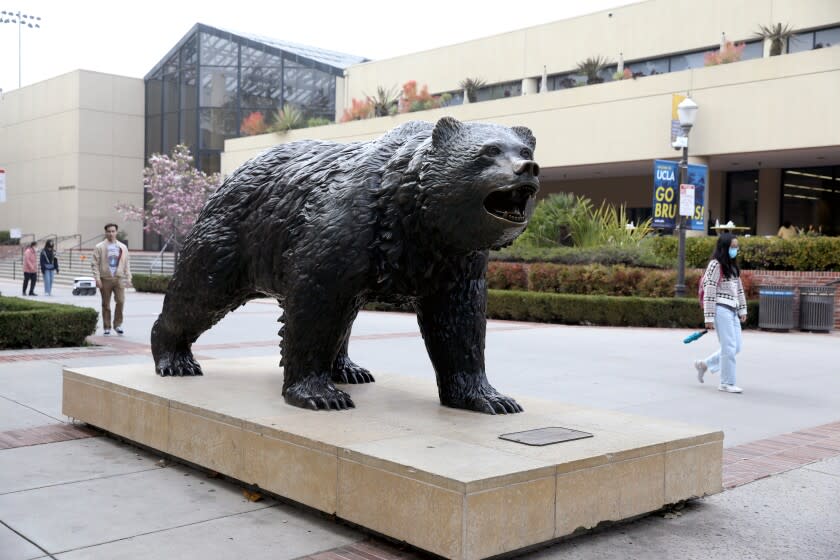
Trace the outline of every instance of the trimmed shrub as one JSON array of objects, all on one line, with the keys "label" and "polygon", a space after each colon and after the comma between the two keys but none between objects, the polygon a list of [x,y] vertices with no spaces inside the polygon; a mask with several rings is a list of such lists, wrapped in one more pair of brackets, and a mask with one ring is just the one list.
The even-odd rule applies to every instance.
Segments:
[{"label": "trimmed shrub", "polygon": [[85,342],[85,338],[95,332],[98,317],[98,313],[93,309],[61,304],[53,304],[0,296],[0,349],[27,348],[40,348],[82,346]]},{"label": "trimmed shrub", "polygon": [[[688,328],[702,328],[703,316],[696,298],[656,298],[597,296],[490,290],[488,300],[487,317],[497,319],[581,325]],[[756,327],[758,318],[758,302],[748,302],[748,321],[745,327]]]},{"label": "trimmed shrub", "polygon": [[[488,286],[492,289],[511,289],[525,291],[620,296],[669,297],[673,295],[676,282],[676,271],[651,269],[619,265],[611,266],[597,264],[583,265],[562,265],[550,263],[537,263],[528,265],[527,269],[517,263],[491,262],[488,268],[488,280],[492,277],[489,271],[493,270],[492,278],[517,277],[517,282],[489,281]],[[690,295],[696,292],[702,273],[696,270],[686,270],[686,292]],[[745,271],[744,278],[745,290],[751,285],[751,277]],[[527,274],[527,282],[522,282],[521,274]]]},{"label": "trimmed shrub", "polygon": [[488,263],[487,278],[488,288],[506,290],[513,289],[528,290],[528,274],[522,264],[510,263],[491,262]]},{"label": "trimmed shrub", "polygon": [[589,248],[561,247],[546,248],[528,247],[511,247],[498,251],[490,251],[491,261],[510,262],[548,262],[560,264],[593,264],[634,266],[648,268],[674,268],[676,261],[676,251],[672,257],[668,256],[663,252],[655,254],[651,244],[646,240],[639,246],[626,246],[622,247],[608,246]]},{"label": "trimmed shrub", "polygon": [[9,230],[0,230],[0,245],[20,245],[20,238],[11,239]]},{"label": "trimmed shrub", "polygon": [[132,274],[132,282],[135,289],[139,292],[165,293],[172,275],[165,274]]},{"label": "trimmed shrub", "polygon": [[[826,271],[840,271],[840,237],[818,237],[801,236],[787,241],[779,238],[749,237],[739,237],[740,253],[739,262],[742,269],[755,270]],[[704,269],[711,256],[717,240],[716,236],[702,238],[687,238],[686,243],[686,266]],[[653,254],[662,259],[676,259],[678,250],[678,240],[674,237],[658,237],[650,239]]]}]

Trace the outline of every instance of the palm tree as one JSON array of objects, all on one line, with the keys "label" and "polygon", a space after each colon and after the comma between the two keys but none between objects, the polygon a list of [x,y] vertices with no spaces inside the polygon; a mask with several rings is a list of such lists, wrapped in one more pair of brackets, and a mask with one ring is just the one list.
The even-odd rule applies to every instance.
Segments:
[{"label": "palm tree", "polygon": [[460,88],[466,91],[469,102],[477,102],[477,94],[478,90],[486,85],[485,81],[479,78],[466,78],[459,83]]},{"label": "palm tree", "polygon": [[599,74],[610,65],[611,61],[606,57],[599,55],[595,57],[590,57],[579,63],[575,69],[576,73],[585,75],[587,79],[587,84],[595,84],[603,82],[605,80]]},{"label": "palm tree", "polygon": [[368,101],[371,103],[375,117],[387,116],[395,114],[397,110],[397,105],[399,98],[399,94],[396,87],[388,89],[378,85],[376,97],[367,96]]},{"label": "palm tree", "polygon": [[281,110],[276,111],[273,125],[268,129],[272,132],[283,133],[289,130],[298,128],[302,128],[305,122],[303,113],[298,108],[291,104],[286,103]]},{"label": "palm tree", "polygon": [[770,56],[776,56],[782,54],[785,46],[794,35],[793,27],[788,24],[777,23],[777,24],[768,26],[760,25],[753,37],[771,41]]}]

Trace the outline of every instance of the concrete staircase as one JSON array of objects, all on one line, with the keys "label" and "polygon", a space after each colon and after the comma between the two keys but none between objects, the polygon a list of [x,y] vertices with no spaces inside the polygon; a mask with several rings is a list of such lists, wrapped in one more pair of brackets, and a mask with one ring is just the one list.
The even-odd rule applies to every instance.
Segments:
[{"label": "concrete staircase", "polygon": [[[75,249],[58,253],[60,272],[54,279],[54,284],[58,286],[69,286],[73,284],[73,278],[81,276],[92,276],[91,269],[91,249],[80,251]],[[160,258],[157,252],[130,251],[130,259],[132,274],[172,274],[174,267],[174,254],[165,252]],[[19,254],[15,256],[0,259],[0,278],[8,280],[18,280],[22,283],[23,278],[22,267],[22,259]],[[40,272],[36,291],[42,290],[43,283]]]}]

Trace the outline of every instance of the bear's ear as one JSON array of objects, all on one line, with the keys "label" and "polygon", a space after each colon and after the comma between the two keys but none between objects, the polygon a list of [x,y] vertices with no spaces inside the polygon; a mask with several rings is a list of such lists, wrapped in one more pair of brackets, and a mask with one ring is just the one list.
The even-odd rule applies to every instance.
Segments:
[{"label": "bear's ear", "polygon": [[446,116],[438,120],[433,130],[432,137],[432,146],[436,148],[444,146],[447,142],[449,140],[459,132],[462,127],[462,123],[454,118]]},{"label": "bear's ear", "polygon": [[533,151],[536,146],[536,140],[532,132],[529,128],[521,126],[515,126],[511,128]]}]

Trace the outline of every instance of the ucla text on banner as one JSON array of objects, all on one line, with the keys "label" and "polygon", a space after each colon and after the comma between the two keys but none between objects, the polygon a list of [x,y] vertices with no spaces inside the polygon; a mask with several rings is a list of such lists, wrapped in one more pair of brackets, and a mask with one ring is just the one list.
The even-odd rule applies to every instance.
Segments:
[{"label": "ucla text on banner", "polygon": [[[678,214],[679,196],[679,162],[665,160],[655,160],[652,216],[652,228],[672,229],[676,227],[676,218]],[[695,205],[694,214],[686,223],[687,229],[705,231],[705,190],[707,182],[708,169],[706,165],[689,164],[686,182],[695,186]]]}]

